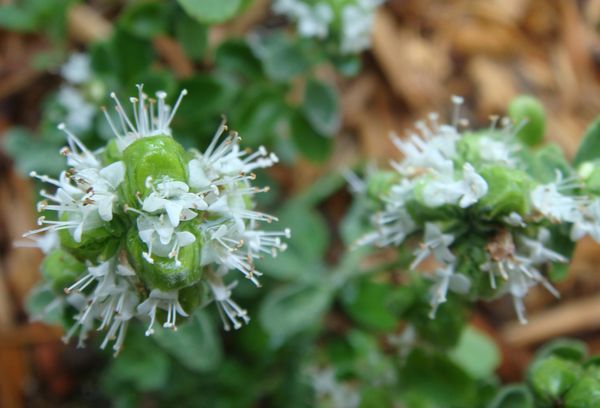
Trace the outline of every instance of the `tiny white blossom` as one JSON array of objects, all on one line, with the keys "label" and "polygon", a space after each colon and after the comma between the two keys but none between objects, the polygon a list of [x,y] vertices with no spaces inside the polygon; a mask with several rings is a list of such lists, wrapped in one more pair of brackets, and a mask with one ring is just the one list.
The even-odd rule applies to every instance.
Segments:
[{"label": "tiny white blossom", "polygon": [[462,208],[466,208],[474,204],[481,198],[487,194],[488,188],[487,182],[478,174],[470,163],[465,163],[463,167],[462,180],[454,181],[452,177],[446,174],[427,182],[423,190],[425,204],[431,207],[437,207],[445,204],[458,205]]},{"label": "tiny white blossom", "polygon": [[91,128],[96,111],[95,107],[86,101],[86,100],[80,91],[74,87],[65,85],[61,87],[57,95],[57,101],[66,111],[65,123],[71,128],[77,131],[86,131]]},{"label": "tiny white blossom", "polygon": [[213,299],[217,305],[218,310],[225,329],[228,332],[231,328],[229,323],[233,324],[234,329],[239,329],[242,325],[241,321],[247,324],[250,320],[247,314],[246,310],[242,309],[236,302],[231,299],[231,290],[236,286],[237,282],[235,281],[229,285],[225,285],[220,277],[214,274],[210,274],[207,281],[213,296]]},{"label": "tiny white blossom", "polygon": [[415,258],[409,268],[414,269],[420,264],[432,253],[439,262],[448,264],[454,262],[455,257],[449,249],[449,246],[454,242],[454,236],[451,234],[444,234],[436,223],[425,223],[424,243],[414,252]]},{"label": "tiny white blossom", "polygon": [[208,206],[201,196],[197,194],[189,192],[189,187],[186,183],[178,181],[164,180],[156,185],[152,192],[143,200],[142,209],[150,213],[154,213],[158,211],[165,211],[172,226],[176,228],[179,224],[181,220],[187,221],[197,216],[197,210],[206,210]]},{"label": "tiny white blossom", "polygon": [[154,333],[154,325],[156,321],[156,314],[159,308],[167,311],[167,318],[162,327],[176,329],[176,323],[177,315],[188,317],[188,315],[182,307],[178,299],[178,291],[161,291],[157,289],[153,289],[148,298],[137,306],[137,313],[148,317],[150,321],[147,329],[145,333],[147,337]]},{"label": "tiny white blossom", "polygon": [[332,408],[355,408],[359,406],[360,402],[360,394],[347,384],[342,383],[337,380],[334,369],[328,368],[326,369],[315,370],[311,373],[312,381],[312,386],[315,391],[317,399],[321,401],[327,401]]},{"label": "tiny white blossom", "polygon": [[435,318],[436,313],[439,306],[447,301],[447,293],[449,289],[460,294],[466,294],[470,290],[471,282],[465,275],[454,272],[455,266],[454,264],[449,264],[441,268],[438,268],[435,273],[434,282],[430,289],[431,297],[431,310],[429,316],[431,319]]},{"label": "tiny white blossom", "polygon": [[91,76],[91,63],[90,58],[87,54],[79,53],[73,53],[61,68],[60,73],[65,80],[73,84],[81,84],[89,80]]}]

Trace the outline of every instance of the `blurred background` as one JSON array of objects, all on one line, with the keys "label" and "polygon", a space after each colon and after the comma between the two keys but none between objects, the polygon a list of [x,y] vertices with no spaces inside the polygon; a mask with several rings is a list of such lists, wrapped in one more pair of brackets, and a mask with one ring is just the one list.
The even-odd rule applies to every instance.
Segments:
[{"label": "blurred background", "polygon": [[[362,54],[359,75],[345,78],[327,66],[317,69],[318,78],[338,89],[341,123],[333,137],[311,154],[311,147],[298,147],[303,154],[284,156],[289,150],[285,142],[273,142],[284,155],[283,163],[267,175],[276,182],[279,201],[303,192],[316,181],[340,166],[352,166],[368,158],[384,165],[397,154],[388,138],[389,131],[402,132],[431,111],[448,114],[451,94],[465,96],[464,116],[475,126],[484,126],[493,114],[504,114],[509,101],[521,92],[538,97],[547,109],[547,138],[560,145],[571,158],[584,131],[600,111],[600,0],[491,0],[390,0],[376,13],[371,49]],[[0,132],[3,148],[0,152],[0,407],[42,406],[103,406],[111,398],[96,387],[96,374],[106,366],[106,356],[62,344],[60,329],[30,322],[24,308],[25,298],[39,278],[40,252],[13,247],[24,232],[35,227],[35,195],[32,182],[25,177],[27,171],[43,162],[51,172],[57,167],[48,161],[61,145],[54,136],[44,135],[46,123],[54,123],[65,112],[43,113],[49,97],[66,81],[59,68],[73,51],[86,51],[133,22],[124,41],[141,41],[122,56],[96,51],[95,60],[123,58],[129,68],[143,60],[155,76],[143,77],[174,90],[186,83],[188,88],[206,91],[199,99],[218,100],[224,88],[205,82],[215,65],[214,49],[231,38],[241,38],[282,25],[281,18],[271,14],[269,1],[255,0],[245,12],[227,22],[204,27],[195,34],[201,51],[189,53],[180,31],[154,28],[147,20],[140,20],[127,8],[132,4],[121,1],[58,2],[51,7],[41,7],[34,1],[0,0],[0,27]],[[479,304],[471,317],[473,323],[493,337],[503,356],[497,374],[506,382],[519,380],[538,344],[559,336],[572,336],[585,340],[594,354],[600,352],[600,251],[597,245],[585,239],[578,245],[568,278],[557,285],[562,297],[559,301],[541,289],[535,289],[527,299],[529,325],[518,325],[508,299]],[[341,217],[347,212],[352,197],[341,183],[322,196],[317,209],[332,234],[325,257],[333,263],[344,245],[335,233]],[[257,123],[246,123],[247,110],[230,117],[232,128],[260,134],[261,115],[252,116]],[[193,140],[192,131],[214,128],[215,122],[199,125],[190,106],[190,123],[179,123],[188,144],[201,143]],[[227,103],[203,105],[210,115],[230,114]],[[137,71],[118,84],[124,88],[140,79]],[[98,106],[111,88],[99,87]],[[285,97],[294,100],[294,83]],[[325,316],[326,321],[335,326],[335,316]],[[20,6],[31,14],[15,12]],[[277,127],[267,130],[277,136]],[[168,78],[155,73],[170,72]],[[321,149],[329,152],[322,158]]]}]

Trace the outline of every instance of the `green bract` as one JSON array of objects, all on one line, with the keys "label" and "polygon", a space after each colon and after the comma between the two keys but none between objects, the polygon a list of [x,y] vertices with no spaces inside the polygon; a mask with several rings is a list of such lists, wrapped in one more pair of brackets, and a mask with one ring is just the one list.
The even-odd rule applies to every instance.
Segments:
[{"label": "green bract", "polygon": [[495,218],[508,215],[514,213],[524,216],[529,212],[530,206],[529,192],[531,191],[531,182],[529,176],[520,170],[512,169],[498,165],[483,167],[480,172],[481,176],[485,179],[488,185],[488,191],[486,195],[482,197],[477,205],[479,209],[491,217]]},{"label": "green bract", "polygon": [[[147,249],[143,241],[140,240],[138,233],[134,228],[127,233],[126,246],[128,258],[131,264],[137,272],[142,281],[149,287],[158,289],[162,291],[168,291],[181,289],[198,283],[202,277],[203,272],[201,264],[201,238],[197,237],[196,241],[190,245],[184,247],[179,251],[178,262],[174,262],[167,256],[154,256],[152,264],[142,255]],[[195,228],[192,226],[185,229],[191,232],[195,232]]]},{"label": "green bract", "polygon": [[187,181],[187,173],[184,148],[170,136],[152,136],[137,140],[128,146],[123,152],[123,160],[126,170],[126,180],[124,186],[128,201],[132,205],[137,205],[137,196],[146,197],[151,188],[147,181],[151,180],[158,181],[164,178],[179,181]]}]

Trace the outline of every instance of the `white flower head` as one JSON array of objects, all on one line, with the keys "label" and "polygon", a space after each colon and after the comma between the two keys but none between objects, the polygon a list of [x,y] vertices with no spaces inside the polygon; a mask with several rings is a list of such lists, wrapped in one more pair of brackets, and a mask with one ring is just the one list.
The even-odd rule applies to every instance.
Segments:
[{"label": "white flower head", "polygon": [[355,0],[346,2],[342,5],[338,2],[330,0],[317,0],[311,3],[301,0],[275,0],[273,4],[273,12],[284,15],[296,24],[299,35],[303,37],[324,39],[328,37],[339,38],[339,49],[341,53],[348,54],[358,53],[370,47],[370,38],[373,25],[374,16],[376,8],[384,2],[384,0]]},{"label": "white flower head", "polygon": [[[50,186],[49,191],[42,190],[38,210],[48,212],[38,219],[39,228],[24,235],[33,241],[26,245],[39,247],[46,253],[57,250],[75,254],[73,259],[56,257],[56,275],[62,277],[61,262],[73,262],[84,271],[78,277],[66,276],[72,280],[53,307],[69,306],[76,309],[75,322],[65,335],[65,341],[77,335],[81,346],[94,330],[106,331],[100,347],[105,348],[112,342],[115,353],[123,346],[129,321],[134,318],[148,321],[147,335],[152,334],[163,309],[167,314],[161,323],[164,328],[176,329],[178,318],[189,316],[180,299],[192,299],[189,304],[199,304],[204,288],[210,290],[226,329],[237,328],[249,321],[248,314],[231,298],[235,283],[225,284],[224,277],[230,270],[237,271],[258,286],[261,273],[253,264],[264,256],[275,256],[287,247],[285,240],[291,236],[290,230],[262,230],[261,223],[272,223],[276,218],[255,209],[254,196],[269,189],[254,186],[255,170],[269,167],[278,162],[277,156],[260,147],[255,151],[240,148],[240,135],[229,131],[223,120],[206,151],[186,151],[171,140],[170,123],[186,91],[182,91],[173,108],[167,105],[165,92],[156,92],[156,99],[148,97],[138,85],[138,98],[130,98],[134,116],[129,115],[114,94],[117,116],[116,123],[105,110],[106,117],[116,136],[116,151],[89,149],[64,123],[58,126],[67,136],[67,146],[60,150],[69,167],[56,178],[31,172],[31,176]],[[172,160],[182,169],[179,174],[161,174],[162,166],[139,166],[139,157],[133,158],[123,151],[137,141],[136,154],[144,154],[144,147],[150,151],[156,143],[170,143],[176,147],[161,160]],[[180,258],[181,248],[185,248],[185,260]],[[68,231],[70,235],[58,234],[63,230]],[[137,236],[140,242],[132,241]]]}]

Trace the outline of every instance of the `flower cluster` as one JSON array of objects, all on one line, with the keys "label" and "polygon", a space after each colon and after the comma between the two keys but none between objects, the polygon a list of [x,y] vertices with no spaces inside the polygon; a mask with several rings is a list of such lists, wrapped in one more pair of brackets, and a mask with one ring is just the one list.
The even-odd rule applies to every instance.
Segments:
[{"label": "flower cluster", "polygon": [[358,53],[369,48],[375,10],[385,0],[347,0],[343,1],[323,0],[275,0],[273,7],[274,11],[279,14],[285,15],[297,24],[297,29],[301,36],[318,38],[320,39],[331,38],[338,44],[340,51],[344,54]]},{"label": "flower cluster", "polygon": [[42,201],[38,203],[40,229],[26,233],[47,254],[42,268],[48,285],[59,299],[52,307],[60,306],[73,322],[66,336],[78,335],[81,344],[93,329],[107,331],[101,348],[114,339],[114,350],[118,351],[123,344],[128,323],[135,317],[147,321],[147,335],[152,334],[156,324],[175,329],[178,321],[187,318],[196,308],[214,301],[226,329],[237,328],[249,320],[247,313],[230,296],[236,282],[225,283],[224,276],[234,269],[258,286],[260,273],[254,266],[254,261],[265,254],[273,256],[286,247],[282,239],[291,235],[289,231],[266,231],[259,229],[261,222],[271,222],[276,218],[254,210],[254,195],[267,190],[253,187],[254,169],[271,167],[278,159],[261,147],[255,152],[239,149],[240,137],[222,122],[206,151],[186,150],[171,137],[170,124],[186,91],[182,92],[172,109],[166,102],[167,95],[163,92],[156,93],[156,99],[148,97],[139,85],[139,97],[131,99],[133,118],[114,95],[116,115],[103,112],[116,137],[102,149],[92,152],[63,124],[58,127],[67,134],[68,145],[61,150],[69,167],[56,179],[33,172],[32,176],[51,186],[51,191],[41,190]]},{"label": "flower cluster", "polygon": [[361,239],[359,243],[380,246],[397,246],[417,241],[411,268],[427,265],[432,272],[431,299],[431,318],[447,298],[448,290],[468,296],[472,299],[489,298],[506,292],[512,295],[516,312],[521,322],[526,322],[523,299],[531,287],[540,284],[558,297],[548,277],[560,270],[560,264],[568,261],[574,242],[587,234],[600,243],[600,200],[591,185],[597,166],[588,162],[577,171],[566,161],[556,146],[530,146],[528,137],[521,135],[526,122],[514,124],[510,119],[493,118],[490,128],[474,131],[462,130],[465,121],[460,119],[461,97],[453,97],[455,109],[451,124],[441,124],[437,114],[431,114],[426,122],[417,122],[415,130],[404,138],[393,136],[393,142],[404,158],[392,163],[393,171],[372,173],[363,185],[353,178],[353,188],[367,192],[379,208],[371,220],[375,229]]}]

